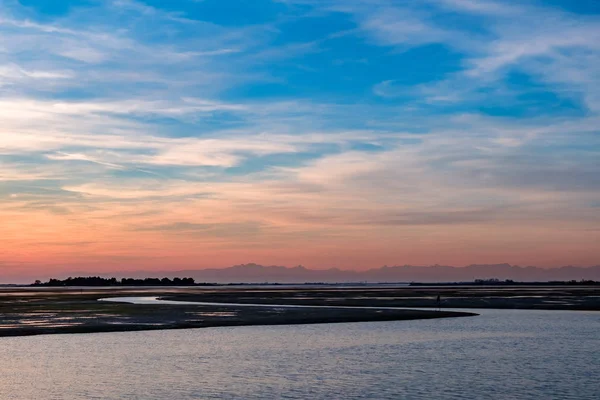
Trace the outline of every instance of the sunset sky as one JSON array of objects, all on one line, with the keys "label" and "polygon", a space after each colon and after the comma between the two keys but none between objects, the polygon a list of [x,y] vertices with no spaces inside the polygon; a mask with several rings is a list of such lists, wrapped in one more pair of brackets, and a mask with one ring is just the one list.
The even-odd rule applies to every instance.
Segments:
[{"label": "sunset sky", "polygon": [[600,264],[600,2],[593,0],[500,1],[474,0],[239,0],[0,0],[0,278],[72,271],[98,272],[224,267],[245,262],[319,268],[364,269],[386,265],[501,263],[550,267]]}]

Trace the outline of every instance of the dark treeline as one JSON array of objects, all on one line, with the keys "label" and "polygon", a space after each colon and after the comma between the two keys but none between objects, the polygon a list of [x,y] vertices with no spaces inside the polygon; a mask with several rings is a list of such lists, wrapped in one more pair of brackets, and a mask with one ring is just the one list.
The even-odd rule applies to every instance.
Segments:
[{"label": "dark treeline", "polygon": [[493,278],[491,279],[479,279],[469,282],[456,282],[434,283],[427,283],[411,282],[409,286],[429,286],[433,285],[438,286],[475,286],[482,285],[488,286],[488,285],[511,286],[549,286],[578,285],[576,286],[585,285],[600,285],[600,281],[586,280],[555,281],[539,282],[524,282],[514,281],[509,279],[503,280]]},{"label": "dark treeline", "polygon": [[115,278],[104,278],[96,276],[97,277],[70,277],[64,280],[55,279],[51,279],[47,282],[36,281],[32,286],[46,286],[50,287],[67,286],[191,286],[196,284],[193,278],[173,278],[172,280],[166,277],[161,279],[157,278],[147,278],[143,279],[125,278],[118,280]]}]

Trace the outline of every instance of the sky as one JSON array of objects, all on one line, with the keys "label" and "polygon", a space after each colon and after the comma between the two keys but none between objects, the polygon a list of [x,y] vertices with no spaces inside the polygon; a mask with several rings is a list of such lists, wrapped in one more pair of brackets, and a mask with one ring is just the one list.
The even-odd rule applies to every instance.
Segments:
[{"label": "sky", "polygon": [[168,0],[0,0],[0,277],[71,271],[171,270],[228,266],[248,262],[316,268],[366,269],[386,265],[460,265],[501,262],[548,267],[600,264],[600,2],[593,0],[500,1],[482,0]]}]

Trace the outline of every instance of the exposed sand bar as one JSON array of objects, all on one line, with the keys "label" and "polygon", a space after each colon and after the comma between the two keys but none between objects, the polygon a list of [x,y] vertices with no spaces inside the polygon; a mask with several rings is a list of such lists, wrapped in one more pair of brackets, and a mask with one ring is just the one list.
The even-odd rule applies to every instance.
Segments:
[{"label": "exposed sand bar", "polygon": [[315,305],[372,307],[437,308],[436,297],[440,295],[442,307],[450,309],[468,308],[495,309],[528,309],[600,311],[600,286],[453,286],[379,287],[349,288],[341,287],[280,289],[276,288],[259,288],[255,289],[235,288],[224,290],[182,292],[164,296],[164,299],[172,300],[219,303],[226,302],[272,304]]},{"label": "exposed sand bar", "polygon": [[[600,286],[472,287],[400,287],[376,286],[351,288],[336,286],[258,287],[232,286],[227,287],[151,288],[103,288],[99,289],[51,288],[0,289],[0,336],[11,336],[58,333],[73,333],[192,328],[226,326],[381,321],[471,316],[476,314],[445,311],[444,309],[471,308],[521,309],[600,310]],[[135,304],[100,302],[100,298],[142,296],[172,301],[159,304]],[[437,294],[442,298],[442,311],[435,311]],[[311,307],[286,307],[281,305],[299,305]],[[409,309],[429,307],[431,311]],[[186,304],[186,302],[204,302],[206,304]],[[248,307],[254,303],[258,307]]]},{"label": "exposed sand bar", "polygon": [[96,290],[63,289],[21,292],[4,290],[0,292],[0,336],[18,336],[43,334],[106,332],[165,329],[176,329],[227,326],[300,324],[404,320],[472,316],[477,314],[463,312],[410,310],[386,308],[326,307],[326,305],[301,307],[289,307],[273,305],[259,305],[254,307],[232,303],[238,303],[240,291],[231,292],[226,305],[204,304],[134,304],[97,301],[101,298],[123,296],[146,296],[150,297],[193,296],[214,293],[214,289],[175,288],[139,289],[124,289],[116,288]]}]

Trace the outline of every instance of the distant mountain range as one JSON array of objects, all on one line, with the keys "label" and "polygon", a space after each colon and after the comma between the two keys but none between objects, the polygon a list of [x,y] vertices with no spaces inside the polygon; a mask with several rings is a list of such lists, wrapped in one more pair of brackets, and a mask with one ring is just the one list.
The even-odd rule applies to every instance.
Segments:
[{"label": "distant mountain range", "polygon": [[218,269],[187,270],[173,271],[145,271],[125,272],[113,274],[101,274],[101,276],[108,277],[116,276],[117,278],[128,277],[136,278],[157,277],[192,277],[198,282],[231,283],[293,283],[316,282],[341,283],[346,282],[457,282],[472,281],[476,279],[491,279],[496,278],[501,280],[510,279],[517,281],[544,281],[589,280],[600,280],[600,265],[589,267],[576,267],[568,266],[557,268],[521,267],[508,264],[495,264],[473,265],[462,267],[442,266],[438,265],[430,266],[387,266],[361,271],[343,270],[335,268],[323,270],[310,269],[300,266],[290,268],[281,266],[264,266],[252,263],[232,266],[228,268]]},{"label": "distant mountain range", "polygon": [[459,267],[435,265],[431,266],[387,266],[360,271],[346,270],[334,268],[322,270],[310,269],[300,266],[290,268],[282,266],[265,266],[251,263],[224,268],[166,271],[126,271],[110,273],[95,273],[91,271],[75,271],[53,275],[47,273],[36,276],[30,275],[24,276],[4,275],[0,268],[0,284],[18,283],[28,284],[37,279],[45,281],[51,278],[64,279],[68,277],[89,276],[100,276],[106,278],[159,278],[192,277],[197,282],[222,283],[292,283],[321,282],[325,283],[388,282],[420,282],[424,283],[445,282],[470,282],[476,279],[511,279],[515,281],[534,282],[580,280],[593,280],[600,281],[600,265],[589,267],[576,267],[568,266],[557,268],[523,267],[506,264],[487,264]]}]

